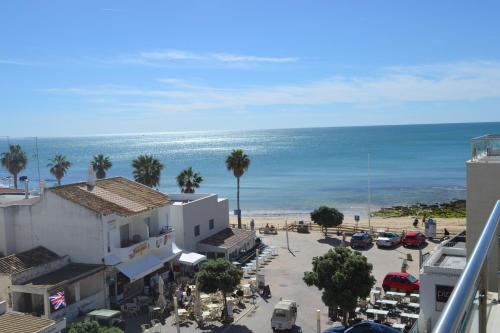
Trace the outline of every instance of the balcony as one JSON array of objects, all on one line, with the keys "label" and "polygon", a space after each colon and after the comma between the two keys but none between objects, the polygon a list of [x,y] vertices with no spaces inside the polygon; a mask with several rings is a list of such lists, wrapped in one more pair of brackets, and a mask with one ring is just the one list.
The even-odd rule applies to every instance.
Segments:
[{"label": "balcony", "polygon": [[113,252],[116,257],[122,262],[127,262],[133,259],[137,258],[146,254],[153,250],[161,250],[166,249],[167,252],[171,252],[172,245],[173,239],[173,231],[175,230],[170,227],[166,227],[161,229],[159,233],[144,240],[137,240],[139,239],[122,241],[120,248],[115,248]]},{"label": "balcony", "polygon": [[500,135],[483,135],[485,136],[478,137],[471,140],[471,161],[476,162],[500,162]]}]

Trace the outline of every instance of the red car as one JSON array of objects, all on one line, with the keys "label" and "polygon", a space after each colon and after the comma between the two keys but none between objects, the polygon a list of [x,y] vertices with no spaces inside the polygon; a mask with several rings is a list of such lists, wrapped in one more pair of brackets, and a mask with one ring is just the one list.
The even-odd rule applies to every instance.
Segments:
[{"label": "red car", "polygon": [[416,247],[420,247],[426,242],[426,238],[425,235],[420,232],[409,232],[404,235],[404,236],[401,241],[404,247],[412,246]]},{"label": "red car", "polygon": [[385,277],[383,281],[382,286],[385,292],[391,290],[402,291],[407,293],[411,293],[419,290],[420,285],[419,280],[410,274],[406,273],[398,272],[389,272]]}]

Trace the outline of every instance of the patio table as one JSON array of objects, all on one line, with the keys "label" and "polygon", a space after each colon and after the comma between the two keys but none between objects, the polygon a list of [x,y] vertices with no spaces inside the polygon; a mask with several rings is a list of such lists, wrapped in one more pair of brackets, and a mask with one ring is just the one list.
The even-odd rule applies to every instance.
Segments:
[{"label": "patio table", "polygon": [[378,300],[377,299],[376,303],[380,303],[380,304],[393,306],[397,305],[398,302],[394,300],[382,299]]}]

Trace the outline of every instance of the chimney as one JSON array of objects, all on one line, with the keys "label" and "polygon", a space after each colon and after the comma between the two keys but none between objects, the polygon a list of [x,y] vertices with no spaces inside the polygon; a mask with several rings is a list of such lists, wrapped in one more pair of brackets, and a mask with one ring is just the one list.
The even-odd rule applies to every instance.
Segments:
[{"label": "chimney", "polygon": [[29,179],[26,177],[24,181],[25,189],[25,199],[28,199],[29,197]]},{"label": "chimney", "polygon": [[91,164],[89,164],[88,171],[87,185],[87,189],[88,191],[92,191],[93,188],[96,184],[95,175],[94,177],[94,172],[93,168]]}]

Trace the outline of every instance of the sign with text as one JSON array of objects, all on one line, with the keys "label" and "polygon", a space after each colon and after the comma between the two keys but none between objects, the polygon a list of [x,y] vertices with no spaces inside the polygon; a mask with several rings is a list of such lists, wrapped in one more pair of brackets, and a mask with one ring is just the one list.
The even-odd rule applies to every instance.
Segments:
[{"label": "sign with text", "polygon": [[436,284],[435,289],[436,310],[441,312],[453,291],[454,287],[452,286],[437,285]]}]

